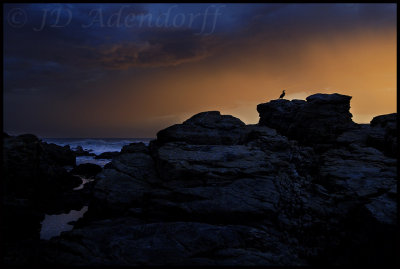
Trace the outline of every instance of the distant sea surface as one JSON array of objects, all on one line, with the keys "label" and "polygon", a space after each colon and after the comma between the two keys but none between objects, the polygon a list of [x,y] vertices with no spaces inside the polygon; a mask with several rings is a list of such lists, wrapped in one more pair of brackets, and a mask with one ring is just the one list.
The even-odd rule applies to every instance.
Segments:
[{"label": "distant sea surface", "polygon": [[[142,142],[147,145],[154,138],[41,138],[42,141],[49,143],[53,143],[62,146],[69,145],[72,150],[76,150],[77,147],[80,146],[91,153],[98,155],[104,152],[120,151],[122,147],[131,143],[135,143]],[[84,163],[94,163],[103,166],[111,160],[104,159],[94,159],[94,156],[77,156],[76,161],[77,165]]]}]

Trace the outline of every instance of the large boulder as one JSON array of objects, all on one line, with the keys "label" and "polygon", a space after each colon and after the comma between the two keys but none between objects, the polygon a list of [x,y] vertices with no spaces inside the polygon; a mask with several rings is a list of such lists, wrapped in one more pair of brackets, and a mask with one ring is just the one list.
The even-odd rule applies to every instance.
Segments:
[{"label": "large boulder", "polygon": [[397,148],[397,113],[393,113],[385,115],[378,116],[373,118],[370,124],[357,124],[352,128],[344,132],[338,136],[337,141],[338,145],[349,145],[354,143],[366,147],[372,147],[377,149],[384,153],[385,155],[393,158],[397,156],[398,149]]},{"label": "large boulder", "polygon": [[140,143],[131,143],[122,147],[121,152],[122,153],[149,153],[149,149],[148,148],[143,142],[138,142]]},{"label": "large boulder", "polygon": [[[101,173],[97,175],[97,181],[94,187],[94,197],[97,201],[101,201],[102,204],[107,206],[108,208],[134,206],[133,203],[139,201],[145,191],[149,189],[149,185],[145,182],[141,180],[132,177],[124,173],[118,171],[114,169],[104,169]],[[104,206],[102,209],[105,210]]]},{"label": "large boulder", "polygon": [[157,134],[157,142],[161,144],[169,142],[173,142],[184,141],[190,144],[205,145],[219,145],[229,145],[236,144],[242,139],[242,133],[239,127],[243,127],[246,125],[239,119],[229,115],[222,115],[217,111],[211,111],[207,112],[203,112],[195,115],[181,124],[177,124],[160,131]]},{"label": "large boulder", "polygon": [[396,157],[398,152],[397,135],[397,113],[391,113],[393,114],[381,115],[373,118],[370,123],[371,129],[367,136],[367,144],[378,149],[382,151],[389,156]]},{"label": "large boulder", "polygon": [[114,152],[104,152],[96,156],[95,155],[95,159],[111,159],[116,156],[120,154],[120,152],[116,151],[112,151]]},{"label": "large boulder", "polygon": [[123,153],[113,158],[111,162],[111,166],[116,170],[143,181],[154,182],[152,181],[157,180],[157,176],[154,165],[154,162],[152,158],[148,153],[136,152],[137,153],[131,152],[133,153]]},{"label": "large boulder", "polygon": [[73,150],[76,156],[95,156],[95,154],[88,151],[89,150],[84,150],[82,146],[78,145],[80,146],[78,146]]},{"label": "large boulder", "polygon": [[87,215],[92,219],[101,219],[118,214],[124,214],[131,208],[142,207],[144,195],[151,190],[151,186],[160,181],[156,172],[154,162],[147,148],[139,144],[133,145],[132,144],[124,148],[123,152],[114,157],[109,165],[102,170],[96,177],[97,182],[94,186],[93,193],[93,199]]},{"label": "large boulder", "polygon": [[382,194],[382,193],[387,192],[396,185],[396,177],[397,171],[396,166],[397,160],[387,157],[377,149],[370,147],[363,147],[352,143],[349,147],[332,149],[324,153],[320,159],[321,162],[319,170],[319,181],[327,188],[334,192],[339,192],[343,195],[347,195],[353,199],[361,199]]},{"label": "large boulder", "polygon": [[41,145],[43,149],[43,158],[45,158],[47,162],[51,161],[59,165],[66,166],[70,165],[71,166],[75,166],[76,162],[76,154],[71,150],[69,145],[64,146],[64,147],[51,143],[50,144],[46,143],[41,143]]},{"label": "large boulder", "polygon": [[374,117],[371,121],[370,123],[372,127],[377,127],[375,126],[384,127],[388,127],[392,130],[396,128],[397,114],[398,113],[390,113],[392,114],[387,114]]},{"label": "large boulder", "polygon": [[354,126],[352,119],[352,114],[349,112],[351,96],[336,94],[315,94],[306,98],[307,101],[297,100],[290,101],[281,99],[277,100],[273,100],[267,103],[259,104],[257,107],[260,117],[259,124],[267,126],[276,129],[282,134],[290,138],[295,139],[305,144],[325,144],[334,143],[338,135]]},{"label": "large boulder", "polygon": [[81,183],[80,179],[72,176],[62,167],[66,165],[75,165],[75,154],[67,147],[63,147],[53,144],[42,143],[36,136],[28,134],[15,137],[3,138],[3,174],[4,178],[3,185],[3,189],[6,194],[14,193],[20,197],[33,197],[40,198],[39,195],[56,195],[60,192],[71,189],[77,186]]},{"label": "large boulder", "polygon": [[[334,265],[348,265],[352,266],[359,265],[392,264],[395,260],[396,240],[394,236],[397,225],[397,203],[396,199],[397,189],[397,160],[388,157],[375,148],[363,146],[358,143],[353,143],[345,147],[333,148],[322,154],[320,161],[319,174],[316,181],[326,188],[327,198],[333,202],[327,204],[324,210],[336,211],[336,215],[331,213],[326,216],[338,223],[336,227],[331,224],[331,233],[336,235],[331,244],[327,245],[320,256],[321,262],[324,261]],[[309,207],[315,209],[315,203]]]}]

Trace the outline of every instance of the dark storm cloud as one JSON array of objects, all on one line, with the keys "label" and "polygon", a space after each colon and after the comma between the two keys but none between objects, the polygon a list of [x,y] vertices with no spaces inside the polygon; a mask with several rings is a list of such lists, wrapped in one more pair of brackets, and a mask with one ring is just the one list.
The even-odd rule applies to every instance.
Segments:
[{"label": "dark storm cloud", "polygon": [[[160,5],[64,4],[31,4],[29,5],[6,5],[4,11],[5,41],[4,39],[5,70],[9,73],[12,69],[14,78],[20,75],[36,77],[40,80],[44,79],[40,74],[47,76],[56,72],[69,72],[71,67],[86,69],[124,69],[140,66],[169,66],[203,59],[212,54],[217,42],[221,47],[230,40],[238,37],[259,34],[267,36],[271,39],[284,36],[288,38],[310,34],[318,34],[369,26],[382,27],[392,25],[396,17],[394,5],[368,4],[364,5],[324,4],[288,5],[284,4],[223,5],[220,10],[221,15],[218,22],[216,34],[208,37],[196,34],[202,25],[202,19],[193,20],[192,27],[173,27],[173,20],[166,22],[159,27],[155,26],[157,15],[153,10],[152,22],[148,21],[139,27],[126,27],[124,18],[131,14],[131,19],[139,20],[148,15],[150,10],[157,8],[169,12],[169,18],[181,14],[190,16],[189,10],[205,10],[204,5]],[[26,12],[27,22],[22,28],[9,24],[10,12],[17,8]],[[7,58],[15,59],[19,64],[17,71],[10,62]],[[51,70],[44,70],[50,63],[59,66]],[[219,34],[225,38],[217,38]],[[210,17],[206,22],[211,23]]]},{"label": "dark storm cloud", "polygon": [[[209,39],[196,33],[194,29],[174,27],[152,27],[150,22],[138,28],[127,27],[124,23],[120,23],[121,19],[129,15],[133,18],[147,14],[146,7],[135,5],[6,5],[4,21],[5,35],[4,46],[6,78],[6,91],[18,90],[25,88],[40,87],[36,84],[43,84],[41,88],[48,88],[54,86],[53,80],[65,77],[68,81],[75,81],[83,79],[90,79],[91,74],[87,71],[97,72],[102,69],[126,69],[132,67],[172,66],[205,58],[211,50]],[[9,22],[10,18],[9,14],[15,9],[23,10],[28,22],[22,27],[17,27]],[[54,68],[47,69],[48,64],[53,64]],[[23,77],[23,81],[17,79]]]},{"label": "dark storm cloud", "polygon": [[[139,27],[128,27],[123,23],[118,23],[118,18],[111,16],[121,14],[121,18],[127,15],[126,11],[136,16],[147,14],[142,7],[138,11],[135,5],[136,13],[130,12],[129,5],[118,5],[86,6],[76,5],[72,7],[61,6],[47,12],[48,7],[24,6],[16,5],[18,9],[24,10],[29,19],[28,23],[22,27],[14,27],[5,21],[5,52],[7,56],[57,61],[61,63],[90,65],[91,60],[97,64],[96,59],[103,56],[108,47],[112,53],[114,45],[124,45],[129,44],[132,49],[137,52],[145,51],[148,55],[149,46],[145,43],[163,48],[164,41],[166,45],[166,53],[171,53],[171,59],[180,58],[180,54],[174,57],[173,53],[179,53],[187,48],[189,56],[193,56],[195,43],[201,45],[202,39],[193,29],[181,27],[157,27],[150,23],[145,23]],[[59,21],[60,27],[51,26],[57,19],[57,12],[61,13]],[[171,50],[169,45],[171,43],[180,46],[180,50]],[[5,20],[9,11],[17,8],[13,6],[5,9]],[[57,11],[53,16],[51,11]],[[157,55],[163,52],[156,52]],[[153,47],[150,51],[154,51]]]},{"label": "dark storm cloud", "polygon": [[284,39],[289,42],[291,38],[306,38],[312,36],[322,36],[327,37],[336,33],[342,33],[356,31],[363,29],[378,31],[392,28],[396,21],[396,4],[258,4],[252,8],[242,8],[241,12],[235,16],[238,22],[240,21],[237,33],[241,34],[243,38],[255,37],[253,35],[263,36],[269,39],[274,40]]},{"label": "dark storm cloud", "polygon": [[[271,70],[286,71],[289,64],[299,62],[303,52],[300,47],[316,37],[328,41],[335,37],[366,30],[371,32],[371,36],[395,27],[396,5],[391,4],[124,4],[5,4],[3,17],[4,95],[5,103],[12,100],[5,111],[7,121],[17,129],[31,111],[36,111],[40,117],[46,117],[48,106],[23,105],[36,99],[27,97],[38,97],[36,104],[46,104],[42,100],[64,102],[64,96],[74,96],[70,104],[75,104],[77,100],[93,101],[97,95],[91,95],[92,91],[102,91],[104,101],[108,92],[115,96],[123,88],[133,92],[146,91],[153,93],[155,87],[142,89],[138,86],[143,78],[149,79],[157,72],[168,72],[191,64],[217,70],[228,63],[233,66],[238,59],[250,58],[255,62],[254,55],[262,55],[262,60],[279,64],[270,66]],[[117,81],[124,76],[132,79],[134,86]],[[51,119],[43,120],[41,129],[51,124]],[[14,121],[16,113],[20,113],[20,121]],[[246,69],[246,61],[237,64]],[[252,49],[263,52],[258,54]],[[57,110],[58,105],[51,108]]]}]

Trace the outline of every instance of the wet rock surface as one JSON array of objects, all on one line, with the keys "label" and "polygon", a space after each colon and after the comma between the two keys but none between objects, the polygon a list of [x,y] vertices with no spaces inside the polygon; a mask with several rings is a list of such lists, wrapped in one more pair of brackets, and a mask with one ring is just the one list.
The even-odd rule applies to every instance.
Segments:
[{"label": "wet rock surface", "polygon": [[[397,160],[390,150],[395,140],[392,135],[396,127],[393,115],[374,118],[370,125],[353,124],[349,110],[351,96],[316,94],[304,101],[275,100],[257,107],[260,114],[260,124],[247,126],[237,118],[214,111],[199,113],[181,124],[177,124],[160,131],[148,147],[140,143],[126,145],[96,177],[96,181],[91,183],[89,210],[72,230],[41,244],[36,257],[32,262],[48,265],[223,265],[293,266],[328,265],[389,265],[396,261],[397,195]],[[379,132],[379,140],[370,139]]]}]

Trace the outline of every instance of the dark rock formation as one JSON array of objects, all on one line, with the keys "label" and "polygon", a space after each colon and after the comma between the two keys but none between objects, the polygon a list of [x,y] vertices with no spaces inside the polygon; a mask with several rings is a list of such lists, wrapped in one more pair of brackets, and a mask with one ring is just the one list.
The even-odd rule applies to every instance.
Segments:
[{"label": "dark rock formation", "polygon": [[[70,174],[62,167],[65,165],[75,165],[75,154],[67,147],[61,147],[54,144],[49,144],[41,142],[36,136],[29,134],[17,136],[3,136],[3,174],[2,178],[3,196],[2,221],[2,242],[7,250],[7,254],[5,259],[14,264],[23,263],[33,252],[23,248],[23,246],[34,248],[39,238],[40,222],[44,217],[48,210],[56,210],[65,209],[66,203],[64,193],[71,190],[82,182],[81,179]],[[76,198],[71,202],[76,203]],[[68,207],[72,204],[68,202]]]},{"label": "dark rock formation", "polygon": [[147,147],[143,144],[140,143],[136,144],[131,144],[123,148],[122,153],[112,159],[111,164],[104,167],[103,171],[96,176],[97,182],[94,188],[93,194],[93,198],[88,215],[92,216],[96,219],[105,217],[111,215],[121,214],[140,203],[145,193],[151,189],[150,185],[156,181],[158,183],[158,177],[155,169],[154,162]]},{"label": "dark rock formation", "polygon": [[349,112],[351,96],[336,94],[315,94],[306,98],[307,101],[297,100],[290,101],[281,99],[258,105],[257,110],[260,115],[260,119],[259,124],[274,128],[282,134],[305,144],[327,144],[335,142],[337,136],[346,130],[354,126],[351,113]]},{"label": "dark rock formation", "polygon": [[386,154],[393,157],[397,157],[396,154],[398,150],[397,137],[398,133],[397,132],[397,113],[390,114],[378,116],[373,119],[370,124],[372,130],[368,134],[367,140],[367,144],[378,149],[382,151]]},{"label": "dark rock formation", "polygon": [[75,153],[71,150],[69,145],[62,147],[52,143],[51,144],[45,143],[42,142],[41,145],[43,148],[44,159],[45,157],[47,161],[51,161],[59,165],[73,165],[73,167],[76,163],[76,157]]},{"label": "dark rock formation", "polygon": [[371,122],[371,124],[358,124],[344,132],[337,138],[337,142],[342,145],[348,145],[354,143],[365,146],[369,146],[377,149],[381,151],[386,155],[390,157],[396,157],[398,147],[397,140],[397,113],[392,113],[394,114],[383,115],[375,117]]},{"label": "dark rock formation", "polygon": [[121,153],[116,151],[114,152],[104,152],[96,156],[95,159],[111,159],[116,156],[120,154]]},{"label": "dark rock formation", "polygon": [[241,140],[241,129],[237,127],[242,127],[246,125],[241,120],[229,115],[222,115],[217,111],[210,111],[208,112],[203,112],[195,115],[182,124],[177,124],[160,131],[157,134],[157,142],[161,144],[163,143],[183,141],[192,144],[200,145],[215,144],[229,145],[236,144]]},{"label": "dark rock formation", "polygon": [[121,150],[121,153],[148,153],[149,151],[145,144],[141,142],[137,143],[133,143],[123,146]]},{"label": "dark rock formation", "polygon": [[[349,110],[350,97],[336,94],[330,95],[316,94],[303,101],[276,100],[258,106],[260,125],[246,125],[235,117],[223,115],[216,111],[199,113],[181,124],[177,124],[160,131],[148,147],[139,143],[126,145],[96,177],[89,209],[73,230],[42,244],[38,256],[41,263],[47,265],[215,265],[302,266],[319,265],[379,266],[392,264],[396,258],[396,240],[394,236],[397,223],[397,203],[396,160],[387,149],[392,147],[393,136],[386,135],[396,129],[392,116],[377,118],[368,125],[359,125],[352,122]],[[370,137],[378,131],[381,135],[378,143]]]},{"label": "dark rock formation", "polygon": [[77,146],[75,150],[74,151],[75,155],[78,156],[95,156],[95,154],[83,149],[82,146]]},{"label": "dark rock formation", "polygon": [[63,167],[66,165],[75,165],[75,156],[68,146],[63,147],[52,144],[43,143],[34,135],[27,134],[14,137],[3,138],[3,190],[5,195],[12,193],[18,196],[27,198],[52,195],[73,188],[80,184],[81,180],[69,174]]},{"label": "dark rock formation", "polygon": [[74,174],[83,176],[87,178],[92,178],[102,171],[102,170],[101,166],[95,164],[89,163],[84,163],[82,164],[81,164],[71,170],[71,173]]}]

